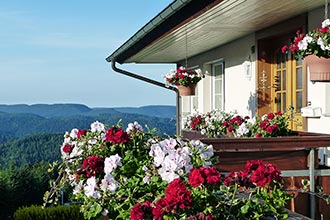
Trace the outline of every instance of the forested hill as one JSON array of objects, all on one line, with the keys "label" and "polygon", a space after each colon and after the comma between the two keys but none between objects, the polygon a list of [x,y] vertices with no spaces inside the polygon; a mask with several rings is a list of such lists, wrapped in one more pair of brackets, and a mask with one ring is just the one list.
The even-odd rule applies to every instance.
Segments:
[{"label": "forested hill", "polygon": [[107,114],[126,113],[143,115],[164,118],[175,118],[176,112],[176,106],[156,105],[152,106],[132,107],[125,107],[103,108],[91,108],[85,105],[79,104],[38,104],[30,105],[22,104],[10,105],[6,105],[0,104],[0,112],[9,113],[29,113],[41,116],[47,118],[53,117],[72,116],[80,115],[89,116],[96,116],[100,114]]},{"label": "forested hill", "polygon": [[60,147],[63,142],[63,134],[62,133],[58,134],[36,134],[30,135],[14,140],[4,143],[0,144],[0,170],[7,168],[10,164],[16,167],[20,167],[25,164],[32,166],[36,164],[41,161],[52,162],[60,159]]},{"label": "forested hill", "polygon": [[156,128],[159,135],[166,134],[171,135],[175,134],[175,106],[148,106],[137,108],[88,108],[87,106],[75,104],[58,104],[54,105],[0,105],[0,143],[4,143],[11,139],[19,138],[27,135],[39,133],[63,133],[74,128],[84,129],[88,129],[93,121],[99,121],[108,125],[116,125],[121,120],[122,127],[126,127],[128,123],[136,121],[140,123],[143,126],[147,125],[150,128]]},{"label": "forested hill", "polygon": [[[60,159],[60,153],[59,148],[63,141],[63,136],[66,131],[70,131],[74,128],[83,129],[89,129],[92,122],[99,121],[109,126],[116,125],[119,121],[125,130],[128,123],[137,121],[147,130],[146,126],[151,129],[156,128],[158,135],[174,135],[176,131],[175,111],[175,107],[171,106],[147,106],[139,108],[119,108],[115,109],[107,108],[101,108],[93,109],[83,105],[69,104],[57,105],[35,105],[31,106],[25,105],[0,105],[0,169],[12,164],[18,167],[25,164],[32,165],[40,161],[44,161],[49,162]],[[164,117],[166,116],[174,116],[172,117]]]}]

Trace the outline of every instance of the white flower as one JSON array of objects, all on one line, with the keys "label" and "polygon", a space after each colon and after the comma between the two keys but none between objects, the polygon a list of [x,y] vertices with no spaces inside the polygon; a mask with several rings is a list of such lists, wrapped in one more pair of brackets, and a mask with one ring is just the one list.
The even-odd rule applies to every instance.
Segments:
[{"label": "white flower", "polygon": [[117,190],[118,186],[118,185],[114,178],[111,174],[106,174],[103,179],[102,178],[101,184],[100,186],[101,190],[105,192],[106,191],[115,192]]},{"label": "white flower", "polygon": [[159,144],[153,144],[151,147],[151,149],[149,153],[150,156],[154,157],[154,158],[153,162],[156,167],[160,166],[161,165],[163,161],[165,156],[165,152],[162,149]]},{"label": "white flower", "polygon": [[109,212],[107,209],[104,209],[102,212],[103,217],[104,216],[107,216]]},{"label": "white flower", "polygon": [[[191,164],[184,167],[185,168],[185,172],[188,173],[190,173],[190,171],[193,167],[193,165]],[[206,162],[205,165],[210,166],[206,164],[208,162]]]},{"label": "white flower", "polygon": [[149,168],[145,165],[143,165],[142,170],[146,172],[149,172]]},{"label": "white flower", "polygon": [[322,28],[328,27],[330,24],[330,20],[328,19],[327,19],[323,21],[322,24]]},{"label": "white flower", "polygon": [[170,138],[171,139],[166,139],[160,143],[162,147],[168,151],[173,151],[175,148],[177,144],[177,143],[176,139]]},{"label": "white flower", "polygon": [[87,184],[84,188],[84,192],[87,197],[100,198],[101,196],[99,192],[97,190],[97,184],[96,179],[95,177],[91,177],[87,179]]},{"label": "white flower", "polygon": [[71,150],[73,151],[71,152],[69,157],[72,158],[78,157],[79,156],[83,154],[84,152],[82,149],[76,146],[73,146],[75,147]]},{"label": "white flower", "polygon": [[105,174],[109,174],[119,166],[122,166],[121,162],[121,158],[117,153],[116,155],[112,155],[109,157],[105,158],[104,165],[104,170]]},{"label": "white flower", "polygon": [[131,132],[143,132],[143,128],[139,123],[135,121],[134,123],[129,123],[127,128],[126,131],[126,132],[130,133]]},{"label": "white flower", "polygon": [[238,137],[242,137],[244,135],[249,133],[249,129],[247,128],[246,123],[242,123],[237,130],[236,133]]},{"label": "white flower", "polygon": [[268,118],[267,114],[264,114],[261,118],[262,121],[266,120]]},{"label": "white flower", "polygon": [[97,121],[95,123],[94,121],[91,125],[91,131],[94,132],[101,132],[105,131],[105,127],[104,124]]},{"label": "white flower", "polygon": [[191,162],[191,159],[189,155],[187,154],[180,154],[178,160],[179,165],[180,163],[180,167],[189,166]]},{"label": "white flower", "polygon": [[203,159],[211,159],[209,158],[213,157],[214,153],[213,146],[211,145],[207,145],[207,147],[200,153],[200,157]]},{"label": "white flower", "polygon": [[163,180],[169,183],[173,181],[175,179],[179,177],[179,175],[174,172],[166,171],[165,169],[161,168],[158,171],[158,172],[162,179]]},{"label": "white flower", "polygon": [[299,50],[306,50],[308,46],[308,42],[304,40],[305,38],[304,39],[298,42],[298,46]]},{"label": "white flower", "polygon": [[83,188],[83,181],[81,181],[77,184],[76,184],[73,190],[73,194],[77,194],[81,192]]},{"label": "white flower", "polygon": [[93,145],[95,145],[96,144],[98,140],[96,139],[90,139],[92,140],[88,140],[88,144]]},{"label": "white flower", "polygon": [[204,77],[204,75],[201,69],[195,69],[194,71],[196,72],[199,77]]},{"label": "white flower", "polygon": [[75,128],[71,130],[70,135],[71,138],[77,138],[77,135],[79,131],[77,128]]},{"label": "white flower", "polygon": [[167,156],[166,156],[163,162],[162,167],[167,171],[172,171],[172,172],[176,170],[178,166],[176,158],[176,155],[172,154]]},{"label": "white flower", "polygon": [[323,51],[326,49],[324,43],[323,39],[320,37],[319,37],[317,41],[317,43]]},{"label": "white flower", "polygon": [[143,182],[146,184],[150,184],[150,175],[147,175],[143,178]]},{"label": "white flower", "polygon": [[64,137],[63,145],[64,144],[70,144],[71,140],[71,138],[69,132],[65,132]]}]

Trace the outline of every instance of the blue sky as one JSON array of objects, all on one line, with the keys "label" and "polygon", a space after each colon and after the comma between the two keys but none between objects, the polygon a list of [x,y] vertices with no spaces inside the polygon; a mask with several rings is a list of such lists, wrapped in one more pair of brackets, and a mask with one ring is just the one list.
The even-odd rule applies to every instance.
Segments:
[{"label": "blue sky", "polygon": [[[175,96],[174,92],[145,83],[114,72],[105,58],[121,45],[151,19],[172,2],[171,0],[97,0],[93,1],[87,0],[58,0],[54,1],[36,0],[9,0],[11,1],[0,1],[0,104],[73,103],[85,104],[91,107],[125,107],[130,106],[134,107],[148,105],[175,105]],[[121,66],[123,68],[157,80],[163,82],[162,75],[166,74],[175,65],[152,65],[133,64]]]}]

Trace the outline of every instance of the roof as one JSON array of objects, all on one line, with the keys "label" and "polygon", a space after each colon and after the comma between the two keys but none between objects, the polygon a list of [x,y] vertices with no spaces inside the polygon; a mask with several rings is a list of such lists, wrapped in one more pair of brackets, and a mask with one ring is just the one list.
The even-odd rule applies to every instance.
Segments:
[{"label": "roof", "polygon": [[173,2],[150,21],[106,59],[108,62],[115,61],[119,63],[176,63],[183,60],[188,56],[189,57],[199,54],[227,43],[244,36],[275,24],[324,5],[324,0],[282,0],[270,1],[248,0],[177,0]]}]

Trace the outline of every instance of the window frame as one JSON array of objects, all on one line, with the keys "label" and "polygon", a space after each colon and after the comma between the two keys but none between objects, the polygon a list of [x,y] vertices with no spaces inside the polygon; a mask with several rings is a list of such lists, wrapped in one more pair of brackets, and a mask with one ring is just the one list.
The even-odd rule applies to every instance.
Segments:
[{"label": "window frame", "polygon": [[[212,63],[211,64],[211,74],[212,78],[211,87],[211,105],[212,109],[218,109],[224,111],[225,109],[225,65],[223,60],[219,60]],[[221,109],[220,106],[216,106],[216,77],[215,68],[219,66],[221,67],[221,71],[220,75],[222,75],[221,81],[222,85],[222,88],[220,92],[220,96],[222,96],[221,105]]]}]

